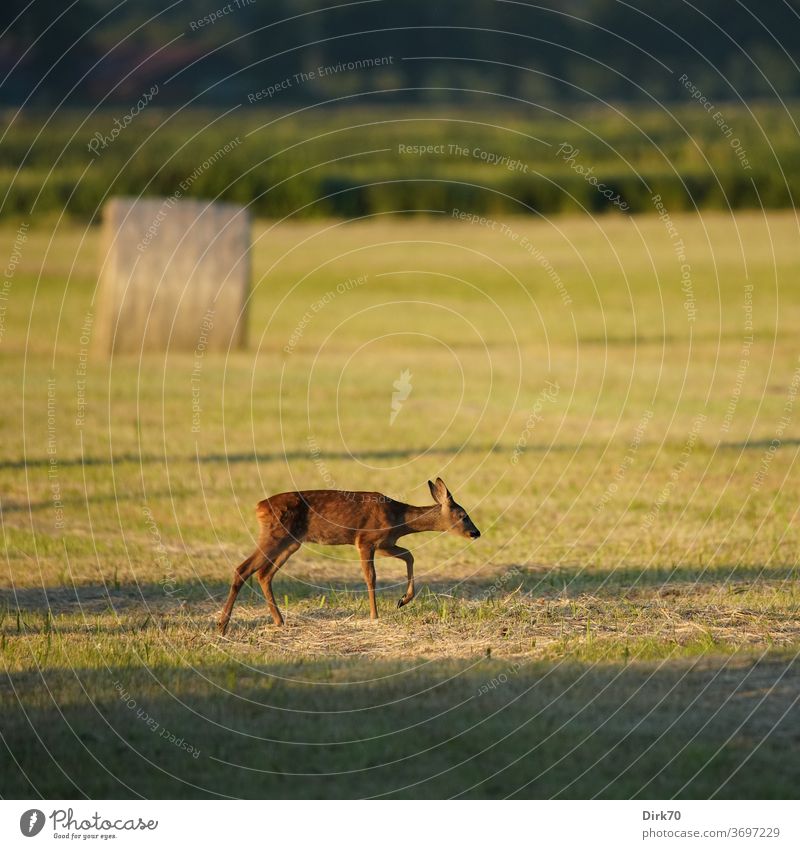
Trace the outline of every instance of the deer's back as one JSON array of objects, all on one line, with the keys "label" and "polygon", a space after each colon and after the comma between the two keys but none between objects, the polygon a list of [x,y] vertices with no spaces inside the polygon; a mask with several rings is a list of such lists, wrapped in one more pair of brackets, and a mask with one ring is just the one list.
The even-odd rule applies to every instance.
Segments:
[{"label": "deer's back", "polygon": [[295,540],[329,544],[354,544],[357,535],[374,532],[376,539],[391,536],[394,529],[398,529],[403,522],[405,505],[377,492],[326,490],[308,490],[276,494],[258,503],[257,510],[263,534],[290,534]]}]

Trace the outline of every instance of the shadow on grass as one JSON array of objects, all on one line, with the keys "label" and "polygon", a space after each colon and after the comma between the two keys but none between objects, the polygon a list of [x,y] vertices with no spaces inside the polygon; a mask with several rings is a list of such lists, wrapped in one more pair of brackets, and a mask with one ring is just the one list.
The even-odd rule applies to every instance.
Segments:
[{"label": "shadow on grass", "polygon": [[[215,453],[171,457],[161,454],[140,454],[129,452],[116,454],[112,457],[89,456],[59,459],[59,467],[108,466],[129,463],[140,465],[179,463],[231,465],[310,460],[309,450],[270,452]],[[465,445],[445,446],[433,449],[425,447],[402,449],[367,450],[351,452],[322,451],[313,455],[315,459],[325,461],[352,461],[397,460],[418,457],[423,455],[454,456],[465,454],[512,454],[515,446],[498,444],[484,445]],[[0,470],[49,467],[51,460],[45,456],[0,460]],[[574,445],[531,445],[526,447],[526,451],[576,451],[580,446]]]},{"label": "shadow on grass", "polygon": [[[764,450],[774,445],[774,439],[761,439],[759,440],[725,442],[720,442],[720,449],[759,450]],[[800,445],[800,438],[787,438],[780,441],[781,446],[796,446]]]},{"label": "shadow on grass", "polygon": [[[144,465],[177,463],[238,465],[244,464],[301,461],[310,460],[310,453],[306,450],[269,453],[265,452],[212,453],[201,455],[169,456],[162,454],[141,454],[130,452],[119,453],[109,457],[88,456],[59,459],[59,467],[100,467],[124,464]],[[480,445],[479,444],[445,446],[433,449],[425,448],[366,450],[352,452],[332,451],[323,451],[313,455],[317,461],[352,461],[399,460],[423,456],[457,456],[465,454],[501,454],[512,455],[515,449],[513,445],[492,444]],[[579,444],[552,444],[546,443],[525,445],[526,453],[548,452],[571,453],[596,447],[598,443],[583,442]],[[0,470],[18,470],[49,467],[51,460],[47,457],[0,459]],[[770,447],[772,440],[754,440],[742,442],[719,442],[720,449],[761,450]],[[800,438],[788,438],[781,441],[784,446],[800,446]]]},{"label": "shadow on grass", "polygon": [[699,587],[714,585],[720,586],[745,583],[795,581],[800,577],[800,572],[796,564],[745,565],[741,564],[717,564],[712,567],[689,565],[673,566],[627,566],[611,569],[599,567],[561,566],[553,568],[545,565],[509,566],[508,570],[519,569],[525,590],[546,592],[556,590],[570,594],[589,592],[601,594],[607,592],[618,595],[620,591],[659,588],[667,590],[671,587],[694,585]]},{"label": "shadow on grass", "polygon": [[[141,492],[134,492],[126,491],[91,495],[85,494],[74,496],[62,495],[59,500],[61,505],[65,507],[107,504],[119,504],[127,502],[133,502],[142,503],[143,497]],[[17,513],[33,513],[53,510],[53,500],[46,499],[35,501],[21,500],[17,501],[8,499],[3,501],[2,512],[6,514]],[[176,487],[168,489],[148,491],[148,498],[152,500],[160,498],[166,498],[174,500],[185,497],[195,498],[197,494],[196,489]]]},{"label": "shadow on grass", "polygon": [[793,797],[800,777],[800,760],[789,755],[798,735],[797,718],[788,710],[797,698],[800,671],[792,661],[739,659],[622,667],[538,662],[516,667],[494,660],[388,663],[331,660],[252,665],[221,658],[219,662],[197,666],[107,666],[18,673],[2,678],[3,739],[13,757],[1,775],[4,798],[88,796],[92,798],[229,796],[255,798],[452,797],[601,797],[620,798]]},{"label": "shadow on grass", "polygon": [[[628,567],[612,570],[504,564],[483,578],[474,576],[464,580],[427,577],[417,580],[417,595],[432,594],[462,601],[477,602],[500,599],[512,592],[538,597],[575,597],[585,594],[597,596],[631,594],[656,590],[662,595],[679,590],[713,588],[735,593],[766,582],[771,584],[796,581],[800,576],[796,565],[753,566],[724,564],[708,569],[693,566],[636,568]],[[173,608],[183,604],[206,601],[222,605],[230,586],[229,580],[185,580],[181,581],[104,584],[90,583],[56,587],[38,587],[0,590],[0,607],[8,612],[20,610],[44,613],[48,611],[81,610],[92,613],[146,606]],[[305,580],[288,572],[279,574],[273,586],[279,600],[286,596],[291,600],[331,597],[333,606],[338,595],[364,597],[367,591],[355,568],[351,576]],[[395,581],[378,580],[379,598],[395,601],[406,590],[405,578]],[[260,587],[252,577],[242,590],[237,604],[263,603]]]}]

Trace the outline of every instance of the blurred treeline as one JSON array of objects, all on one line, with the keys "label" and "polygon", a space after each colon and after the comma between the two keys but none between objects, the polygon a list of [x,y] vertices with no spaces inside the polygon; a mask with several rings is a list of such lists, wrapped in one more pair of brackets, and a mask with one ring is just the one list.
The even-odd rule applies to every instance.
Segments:
[{"label": "blurred treeline", "polygon": [[[154,83],[162,85],[161,104],[231,104],[243,102],[247,93],[316,67],[378,56],[393,56],[392,65],[364,74],[337,74],[280,92],[281,103],[311,103],[351,95],[384,101],[443,103],[483,102],[490,96],[554,103],[603,100],[682,101],[686,96],[677,79],[684,73],[715,101],[800,96],[800,2],[796,0],[548,0],[283,0],[90,0],[4,0],[0,7],[0,104],[40,105],[118,103],[134,101]],[[196,22],[214,12],[224,12],[214,23],[198,26]]]},{"label": "blurred treeline", "polygon": [[[356,216],[391,210],[452,212],[453,207],[480,214],[573,211],[581,207],[596,212],[619,208],[572,165],[578,165],[635,211],[653,211],[652,193],[660,193],[668,210],[791,206],[800,192],[800,155],[793,115],[776,106],[723,107],[726,122],[733,127],[751,166],[747,170],[717,123],[695,102],[673,110],[635,106],[616,109],[582,108],[563,115],[542,111],[527,119],[514,110],[428,107],[367,109],[309,110],[286,117],[275,111],[240,109],[230,114],[201,110],[175,112],[148,106],[105,148],[93,153],[87,147],[95,132],[108,135],[120,110],[95,113],[90,119],[80,111],[62,110],[52,117],[22,113],[0,145],[0,184],[4,194],[0,215],[17,217],[52,211],[86,219],[94,218],[105,197],[117,194],[218,198],[251,204],[255,214],[270,216]],[[400,145],[439,145],[438,151],[419,155],[402,152]],[[570,164],[558,150],[565,141],[578,151]],[[509,158],[508,167],[480,157]]]},{"label": "blurred treeline", "polygon": [[[800,184],[796,97],[800,94],[800,0],[697,0],[692,4],[679,0],[546,0],[535,5],[515,0],[365,0],[338,4],[316,0],[138,0],[121,4],[112,0],[4,0],[0,57],[0,217],[56,212],[91,219],[111,194],[217,197],[247,203],[260,215],[363,215],[389,210],[464,210],[476,213],[620,209],[606,195],[618,196],[631,211],[653,210],[652,193],[660,193],[669,209],[793,206]],[[300,78],[320,66],[390,57],[382,65]],[[557,152],[563,141],[579,150],[571,164],[587,170],[605,187],[605,196]],[[445,150],[420,156],[401,153],[399,145],[442,144]],[[476,150],[514,161],[511,170],[471,155]],[[711,108],[696,100],[681,78],[689,79]],[[141,110],[135,103],[156,86],[157,92]],[[282,87],[253,101],[253,94],[281,82]],[[241,140],[224,156],[214,154],[237,137]],[[107,139],[103,147],[87,148],[92,137]],[[451,143],[469,151],[466,157],[449,151]]]}]

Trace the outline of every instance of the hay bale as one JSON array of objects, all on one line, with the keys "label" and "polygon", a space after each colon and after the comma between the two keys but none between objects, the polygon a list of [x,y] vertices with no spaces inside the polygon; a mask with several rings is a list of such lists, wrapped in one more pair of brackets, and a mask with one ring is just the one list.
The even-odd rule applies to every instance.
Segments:
[{"label": "hay bale", "polygon": [[207,351],[245,346],[245,311],[250,279],[250,219],[247,210],[239,205],[195,200],[114,198],[103,207],[102,254],[95,340],[108,353],[131,353],[172,350],[195,351],[202,340]]}]

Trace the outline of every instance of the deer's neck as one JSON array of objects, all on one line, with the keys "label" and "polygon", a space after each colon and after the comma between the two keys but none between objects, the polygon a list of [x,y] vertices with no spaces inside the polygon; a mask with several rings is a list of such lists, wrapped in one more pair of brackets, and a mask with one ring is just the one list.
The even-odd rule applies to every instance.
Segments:
[{"label": "deer's neck", "polygon": [[411,532],[419,532],[432,531],[440,529],[441,515],[441,509],[438,505],[424,506],[418,506],[408,505],[406,509],[405,521],[404,524],[409,528]]}]

